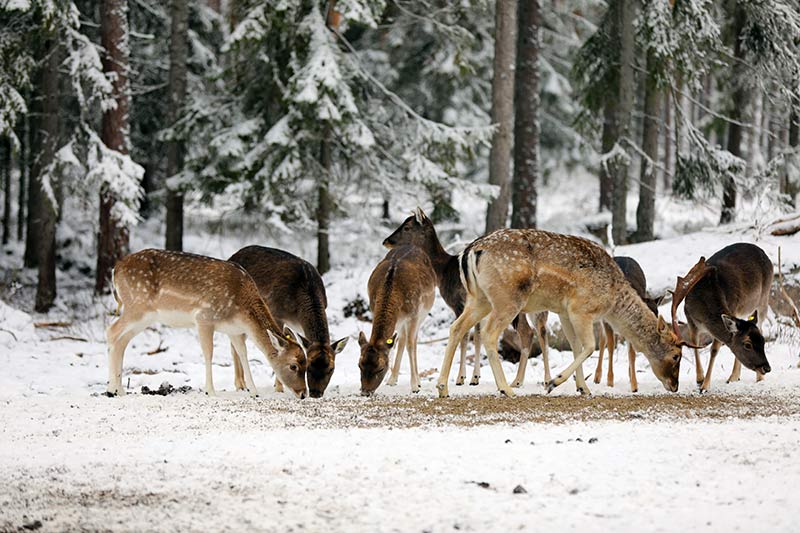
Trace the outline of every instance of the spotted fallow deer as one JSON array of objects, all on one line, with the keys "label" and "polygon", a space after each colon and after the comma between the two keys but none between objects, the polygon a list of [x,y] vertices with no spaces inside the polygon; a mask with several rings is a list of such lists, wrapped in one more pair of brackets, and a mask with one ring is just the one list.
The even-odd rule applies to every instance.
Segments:
[{"label": "spotted fallow deer", "polygon": [[[658,316],[658,307],[662,298],[649,298],[646,293],[646,277],[638,262],[632,258],[624,256],[614,256],[614,260],[621,270],[626,279],[654,315]],[[604,349],[608,351],[607,386],[614,387],[613,360],[613,355],[616,345],[614,329],[605,320],[602,324],[598,361],[594,376],[594,383],[600,383],[602,374]],[[635,364],[636,353],[632,344],[628,342],[628,368],[631,392],[638,392],[638,382],[636,377]]]},{"label": "spotted fallow deer", "polygon": [[[295,331],[301,331],[299,338],[306,351],[307,359],[307,378],[310,398],[322,397],[334,372],[336,355],[343,350],[347,342],[347,337],[331,342],[326,314],[327,300],[325,289],[322,279],[315,267],[303,259],[283,250],[254,245],[243,248],[234,254],[229,260],[243,267],[254,280],[262,297],[270,310],[276,322],[281,329],[288,325]],[[231,345],[235,367],[237,390],[245,387],[241,366]],[[281,382],[276,378],[276,389],[282,390]]]},{"label": "spotted fallow deer", "polygon": [[121,315],[106,329],[109,348],[109,395],[124,394],[121,378],[125,348],[133,337],[155,322],[172,327],[196,327],[205,361],[207,395],[215,395],[212,376],[213,336],[215,330],[228,335],[243,368],[245,381],[251,395],[256,396],[257,390],[253,382],[247,357],[245,338],[249,336],[266,357],[276,374],[299,398],[307,396],[305,377],[306,359],[302,347],[288,336],[288,329],[281,333],[253,280],[242,267],[231,262],[187,253],[149,249],[128,255],[118,262],[113,271],[114,294]]},{"label": "spotted fallow deer", "polygon": [[695,348],[696,379],[702,393],[710,388],[712,371],[716,356],[722,344],[728,346],[735,356],[734,366],[728,382],[740,380],[741,364],[756,372],[759,382],[771,369],[765,354],[765,342],[759,326],[767,313],[771,285],[773,280],[773,263],[760,247],[747,243],[735,243],[724,248],[707,259],[701,258],[685,277],[679,277],[673,295],[672,310],[673,324],[677,324],[676,316],[678,305],[685,299],[684,310],[687,321],[690,341],[696,345],[699,333],[707,332],[713,337],[708,368],[705,377],[698,352]]},{"label": "spotted fallow deer", "polygon": [[411,391],[415,393],[421,389],[416,357],[418,331],[434,302],[436,277],[427,255],[417,246],[399,246],[389,251],[385,257],[375,268],[368,281],[368,290],[373,320],[370,340],[360,331],[359,342],[362,351],[359,362],[362,395],[369,396],[378,388],[388,370],[390,350],[397,343],[398,347],[395,361],[388,384],[396,384],[404,347],[409,356],[411,379]]},{"label": "spotted fallow deer", "polygon": [[[404,245],[414,245],[420,247],[428,256],[436,274],[437,285],[441,296],[457,317],[463,313],[466,297],[466,291],[460,279],[458,256],[449,254],[442,246],[432,222],[418,206],[411,215],[388,237],[383,241],[383,245],[388,248]],[[512,386],[519,387],[523,385],[527,361],[532,347],[532,331],[524,314],[518,317],[514,325],[521,337],[523,350],[520,355],[520,364],[517,376]],[[533,317],[539,337],[545,369],[545,383],[550,380],[546,326],[548,316],[545,311]],[[474,334],[475,362],[470,385],[478,385],[480,378],[480,326],[476,323]],[[456,385],[462,385],[466,379],[466,367],[468,336],[468,331],[460,343],[460,362]]]},{"label": "spotted fallow deer", "polygon": [[448,396],[448,376],[457,343],[474,324],[487,317],[482,336],[498,389],[507,396],[514,396],[506,381],[497,351],[497,342],[500,334],[520,312],[534,313],[549,310],[559,314],[563,330],[573,350],[575,360],[547,384],[547,391],[551,391],[575,372],[578,391],[588,393],[581,365],[593,353],[595,345],[593,323],[604,319],[648,357],[653,371],[666,389],[675,392],[678,388],[682,342],[663,318],[654,316],[603,248],[583,238],[530,229],[501,229],[480,238],[469,245],[460,257],[462,281],[468,293],[464,311],[451,326],[449,339],[437,386],[441,398]]}]

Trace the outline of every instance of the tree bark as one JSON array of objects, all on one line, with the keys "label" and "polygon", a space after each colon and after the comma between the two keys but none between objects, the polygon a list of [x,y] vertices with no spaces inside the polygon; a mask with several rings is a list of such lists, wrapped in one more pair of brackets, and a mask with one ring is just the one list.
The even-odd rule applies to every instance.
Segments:
[{"label": "tree bark", "polygon": [[[617,103],[615,98],[610,97],[606,99],[603,112],[603,120],[602,137],[601,141],[603,154],[609,153],[613,149],[616,137],[614,118],[617,112]],[[604,163],[600,165],[599,174],[600,189],[599,200],[599,211],[610,211],[612,206],[613,184],[612,176],[608,165]]]},{"label": "tree bark", "polygon": [[[615,144],[627,154],[628,150],[625,146],[630,140],[630,120],[635,87],[633,67],[634,55],[634,18],[637,4],[636,0],[619,0],[619,7],[617,12],[620,44],[619,84],[617,96],[617,111],[615,119],[617,133]],[[626,212],[627,204],[628,157],[619,155],[612,158],[609,165],[613,180],[612,209],[612,237],[616,245],[624,244],[627,240]]]},{"label": "tree bark", "polygon": [[670,192],[672,187],[672,180],[671,178],[673,169],[672,162],[672,115],[672,101],[669,93],[667,92],[664,99],[664,128],[663,137],[664,141],[662,183],[665,193]]},{"label": "tree bark", "polygon": [[221,0],[208,0],[207,3],[208,6],[217,13],[221,15]]},{"label": "tree bark", "polygon": [[541,21],[539,0],[520,0],[518,4],[517,19],[517,50],[514,97],[515,112],[514,131],[514,170],[512,186],[512,214],[511,227],[516,228],[532,228],[536,226],[539,133],[539,106],[540,102],[539,87],[539,30]]},{"label": "tree bark", "polygon": [[329,227],[331,207],[331,200],[329,190],[329,174],[332,168],[332,158],[330,141],[326,139],[321,142],[320,151],[320,164],[322,168],[322,172],[319,179],[318,194],[318,201],[317,218],[318,228],[317,232],[318,252],[317,268],[320,274],[324,274],[330,270],[329,231]]},{"label": "tree bark", "polygon": [[[169,124],[174,126],[180,115],[180,111],[184,104],[186,95],[188,44],[188,5],[187,0],[172,0],[171,21],[170,64],[170,72],[169,77],[170,93]],[[183,226],[184,219],[183,212],[184,196],[182,190],[174,190],[167,186],[166,215],[166,238],[165,247],[170,250],[182,250]],[[167,143],[167,178],[177,175],[183,167],[183,147],[181,142],[173,140]]]},{"label": "tree bark", "polygon": [[643,155],[640,170],[639,201],[637,208],[637,225],[636,238],[638,242],[650,241],[654,239],[655,200],[657,170],[655,164],[658,160],[659,114],[661,106],[660,91],[656,84],[654,73],[655,66],[652,51],[648,53],[647,70],[648,74],[645,84],[644,111],[642,141]]},{"label": "tree bark", "polygon": [[[129,103],[130,95],[128,75],[129,61],[128,30],[128,7],[127,0],[103,0],[101,7],[101,42],[105,52],[103,56],[103,66],[104,72],[113,74],[113,97],[116,103],[115,108],[105,111],[102,118],[102,127],[101,138],[106,146],[123,154],[129,154]],[[101,190],[96,280],[95,289],[96,293],[101,294],[108,291],[112,271],[117,261],[128,252],[129,231],[112,216],[112,210],[116,200],[108,190]]]},{"label": "tree bark", "polygon": [[[745,14],[743,9],[737,1],[735,9],[734,53],[733,80],[734,88],[732,96],[732,108],[729,114],[733,121],[728,124],[727,150],[734,156],[742,157],[741,145],[743,135],[742,128],[739,124],[742,120],[748,99],[748,93],[743,84],[743,75],[741,71],[741,64],[744,60],[744,52],[741,42],[745,25]],[[726,176],[723,180],[723,190],[722,209],[720,219],[720,225],[732,222],[735,216],[737,193],[736,183],[731,176]]]},{"label": "tree bark", "polygon": [[[788,146],[792,153],[790,155],[791,161],[787,161],[787,163],[796,165],[800,164],[799,158],[796,152],[799,145],[800,147],[800,116],[798,116],[798,103],[793,103],[790,115],[790,120],[788,132]],[[800,190],[800,176],[790,176],[787,168],[781,180],[780,193],[787,195],[789,204],[794,208],[796,205],[796,198]]]},{"label": "tree bark", "polygon": [[56,296],[56,230],[59,206],[54,203],[58,201],[60,185],[59,177],[53,174],[49,175],[49,185],[54,197],[45,193],[42,187],[42,179],[49,166],[53,162],[59,137],[59,86],[60,44],[53,39],[47,46],[46,61],[42,69],[41,86],[42,105],[40,128],[41,139],[36,167],[36,186],[38,197],[39,220],[36,229],[38,233],[38,279],[35,306],[36,312],[45,312],[52,306]]},{"label": "tree bark", "polygon": [[[26,190],[28,179],[28,169],[29,122],[27,114],[20,120],[17,135],[20,142],[20,147],[18,159],[19,176],[17,222],[17,240],[21,242],[23,240],[26,221],[26,211],[25,207],[26,197]],[[26,101],[30,101],[29,96]]]},{"label": "tree bark", "polygon": [[3,225],[2,244],[5,245],[9,243],[11,236],[11,197],[12,193],[11,186],[11,144],[8,137],[3,137],[0,141],[0,173],[3,178],[4,200],[4,207],[2,225]]},{"label": "tree bark", "polygon": [[497,127],[490,152],[489,171],[489,183],[500,187],[498,196],[489,203],[486,221],[486,233],[506,226],[508,215],[510,195],[510,160],[513,141],[514,101],[514,73],[516,34],[516,0],[496,0],[494,69],[492,87],[492,107],[491,112],[492,122]]},{"label": "tree bark", "polygon": [[[43,123],[42,110],[44,69],[40,68],[37,77],[36,85],[31,93],[29,108],[29,129],[30,147],[28,161],[28,183],[25,250],[24,255],[24,267],[37,269],[41,239],[39,228],[41,216],[41,187],[39,181],[39,175],[41,171],[41,158],[35,155],[40,154],[44,139],[42,131]],[[48,59],[42,54],[40,64],[44,64]]]}]

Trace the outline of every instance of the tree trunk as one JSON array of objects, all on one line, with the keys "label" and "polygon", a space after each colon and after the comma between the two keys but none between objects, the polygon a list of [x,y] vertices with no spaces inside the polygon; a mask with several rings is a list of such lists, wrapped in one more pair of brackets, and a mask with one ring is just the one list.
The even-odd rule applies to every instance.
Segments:
[{"label": "tree trunk", "polygon": [[539,87],[539,67],[538,62],[539,50],[540,4],[539,0],[521,0],[518,4],[516,69],[514,87],[515,122],[514,127],[514,171],[512,187],[512,216],[511,227],[516,228],[532,228],[536,226],[539,132],[539,106],[540,102]]},{"label": "tree trunk", "polygon": [[[748,93],[742,82],[741,65],[744,61],[744,52],[741,42],[745,25],[745,14],[743,8],[737,3],[735,8],[734,61],[732,81],[734,85],[732,100],[732,108],[729,114],[733,121],[728,124],[727,150],[734,156],[742,157],[741,145],[743,135],[742,128],[739,124],[743,117],[748,98]],[[722,209],[720,219],[720,225],[732,222],[735,215],[737,195],[736,184],[732,176],[726,176],[723,180],[723,190]]]},{"label": "tree trunk", "polygon": [[[129,57],[128,36],[128,7],[127,0],[103,0],[101,7],[101,39],[104,50],[103,61],[104,72],[113,74],[113,97],[116,103],[115,108],[105,111],[102,118],[102,140],[107,147],[127,155],[129,151],[129,100],[130,96],[128,74]],[[100,207],[97,264],[95,292],[101,294],[108,291],[112,271],[117,261],[128,252],[128,230],[112,217],[112,209],[116,200],[110,192],[104,189],[100,191]]]},{"label": "tree trunk", "polygon": [[[41,216],[41,204],[42,198],[39,177],[41,166],[41,157],[37,157],[36,154],[41,154],[44,138],[41,130],[43,126],[42,108],[44,71],[40,67],[37,77],[36,85],[31,93],[29,108],[29,131],[30,145],[28,161],[28,183],[25,248],[24,257],[24,267],[29,268],[38,268],[38,262],[41,239],[39,228]],[[42,54],[40,64],[46,63],[46,57]]]},{"label": "tree trunk", "polygon": [[11,236],[11,197],[12,193],[11,188],[11,144],[8,137],[3,137],[0,141],[0,175],[3,179],[4,200],[2,226],[3,224],[2,244],[5,245],[9,243]]},{"label": "tree trunk", "polygon": [[648,55],[647,69],[648,75],[645,83],[644,112],[642,139],[642,149],[645,155],[642,159],[640,171],[639,202],[637,208],[637,225],[636,238],[638,242],[650,241],[654,239],[655,202],[657,169],[655,165],[658,159],[659,116],[661,104],[660,99],[660,90],[656,85],[654,73],[655,68],[652,51]]},{"label": "tree trunk", "polygon": [[490,153],[489,170],[489,183],[500,187],[498,197],[489,203],[486,221],[486,233],[506,226],[510,199],[510,160],[513,141],[512,134],[514,115],[514,72],[516,36],[516,20],[517,0],[496,0],[494,72],[492,86],[492,107],[491,112],[492,122],[497,128],[494,135]]},{"label": "tree trunk", "polygon": [[221,15],[221,0],[208,0],[207,3],[208,6],[217,13]]},{"label": "tree trunk", "polygon": [[42,184],[42,178],[55,156],[59,133],[59,82],[60,44],[53,40],[47,45],[46,61],[42,69],[41,88],[42,103],[40,124],[41,130],[41,138],[36,167],[36,185],[38,197],[39,220],[36,229],[38,233],[38,279],[35,306],[36,312],[46,312],[52,305],[56,296],[56,229],[59,206],[55,204],[58,200],[60,186],[59,177],[53,174],[49,175],[49,186],[55,197],[45,194]]},{"label": "tree trunk", "polygon": [[[24,237],[24,232],[26,221],[25,213],[26,190],[28,179],[28,169],[29,122],[27,114],[19,121],[18,136],[20,143],[20,147],[18,159],[19,175],[18,200],[17,221],[17,240],[21,242]],[[25,100],[30,101],[29,97]]]},{"label": "tree trunk", "polygon": [[[614,118],[617,112],[617,103],[615,98],[610,97],[606,99],[603,112],[602,147],[602,153],[607,154],[613,149],[616,137]],[[600,189],[599,200],[599,211],[610,211],[612,206],[613,184],[612,176],[608,165],[605,162],[600,165],[599,174]]]},{"label": "tree trunk", "polygon": [[[170,72],[169,76],[170,94],[169,122],[172,127],[179,118],[181,109],[185,102],[187,77],[188,37],[188,5],[187,0],[172,0],[171,21],[170,64]],[[165,247],[169,250],[182,250],[183,224],[183,203],[184,198],[182,190],[175,190],[167,186],[166,215],[166,240]],[[173,140],[167,143],[167,172],[168,179],[181,171],[183,163],[183,147],[181,142]]]},{"label": "tree trunk", "polygon": [[[636,6],[636,0],[619,0],[618,23],[620,42],[619,86],[617,94],[617,111],[615,119],[617,134],[615,141],[618,149],[628,152],[626,145],[630,140],[630,120],[635,88],[633,67],[634,55],[634,22]],[[609,167],[613,178],[612,211],[612,237],[616,245],[624,244],[627,240],[626,213],[627,199],[628,157],[621,154],[611,159]]]},{"label": "tree trunk", "polygon": [[673,170],[672,161],[672,149],[671,145],[672,141],[672,101],[669,92],[666,91],[664,101],[664,128],[663,137],[664,141],[663,158],[663,164],[662,183],[665,194],[671,191],[672,185],[672,180],[671,178]]},{"label": "tree trunk", "polygon": [[329,233],[329,226],[331,206],[331,200],[329,190],[329,177],[332,166],[332,158],[330,142],[328,139],[321,142],[320,153],[320,163],[322,170],[319,181],[317,218],[318,226],[317,236],[318,244],[318,255],[317,268],[320,274],[323,274],[330,270]]},{"label": "tree trunk", "polygon": [[800,145],[800,116],[798,116],[798,106],[796,101],[790,113],[790,121],[788,133],[788,143],[790,154],[786,161],[787,165],[780,184],[781,193],[787,195],[789,204],[794,208],[796,205],[796,198],[800,190],[800,175],[789,175],[789,168],[797,174],[800,163],[800,157],[796,154],[797,150]]}]

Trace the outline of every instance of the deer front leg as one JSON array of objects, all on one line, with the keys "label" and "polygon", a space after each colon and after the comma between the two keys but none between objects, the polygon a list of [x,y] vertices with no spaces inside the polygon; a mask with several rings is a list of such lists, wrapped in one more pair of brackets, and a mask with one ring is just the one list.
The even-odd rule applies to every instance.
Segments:
[{"label": "deer front leg", "polygon": [[233,341],[231,337],[230,346],[234,369],[234,378],[235,390],[240,391],[246,389],[246,385],[244,377],[243,370],[241,364],[239,360],[239,354],[236,349]]},{"label": "deer front leg", "polygon": [[237,383],[237,390],[243,390],[245,385],[251,397],[258,397],[258,392],[252,377],[247,356],[247,351],[245,339],[245,335],[229,335],[234,355],[234,358],[237,374],[242,374],[242,377],[236,376],[237,381],[241,379],[245,382],[241,389]]},{"label": "deer front leg", "polygon": [[460,344],[460,359],[459,370],[458,375],[456,381],[456,385],[460,386],[464,384],[466,380],[466,363],[469,335],[466,335],[462,340]]},{"label": "deer front leg", "polygon": [[536,318],[537,332],[541,349],[544,368],[544,383],[548,382],[551,379],[548,353],[549,349],[549,345],[547,329],[547,324],[548,312],[543,312],[538,314]]},{"label": "deer front leg", "polygon": [[717,354],[722,344],[715,338],[711,346],[710,355],[707,372],[705,377],[700,388],[700,393],[705,392],[710,389],[712,371]]},{"label": "deer front leg", "polygon": [[[574,350],[578,345],[581,351],[575,356],[575,360],[563,371],[547,384],[547,390],[548,393],[561,384],[580,368],[585,360],[594,352],[594,345],[595,341],[593,325],[591,318],[583,316],[576,316],[570,315],[567,321],[571,324],[565,331],[570,330],[573,334],[576,345],[570,343]],[[579,392],[587,395],[591,394],[585,382],[581,383],[582,372],[576,375]],[[564,317],[562,317],[562,329],[564,325]]]},{"label": "deer front leg", "polygon": [[122,377],[124,353],[126,348],[130,341],[148,325],[140,316],[129,317],[129,315],[123,315],[117,319],[107,328],[106,335],[109,348],[108,356],[109,376],[106,395],[111,396],[119,395],[123,396],[126,392],[122,385]]},{"label": "deer front leg", "polygon": [[216,394],[213,383],[212,367],[213,349],[213,338],[214,330],[213,326],[205,324],[198,324],[197,329],[202,352],[204,353],[206,381],[205,388],[206,394],[210,396],[215,396]]},{"label": "deer front leg", "polygon": [[476,386],[479,384],[481,372],[481,338],[480,323],[475,325],[473,340],[475,355],[473,371],[472,377],[470,383],[471,386]]},{"label": "deer front leg", "polygon": [[450,370],[458,343],[467,334],[469,330],[487,314],[488,310],[477,306],[473,302],[468,300],[467,305],[461,315],[459,315],[451,326],[449,337],[444,358],[437,383],[437,389],[440,398],[448,397],[448,379]]},{"label": "deer front leg", "polygon": [[636,374],[635,363],[636,353],[634,349],[632,344],[628,341],[628,357],[629,363],[628,367],[631,392],[636,393],[638,390],[638,384]]},{"label": "deer front leg", "polygon": [[485,349],[486,349],[490,367],[493,373],[498,390],[507,397],[515,397],[513,390],[508,386],[497,349],[500,335],[506,329],[518,312],[518,309],[511,312],[503,313],[494,308],[487,319],[486,326],[482,336]]},{"label": "deer front leg", "polygon": [[402,334],[399,337],[394,363],[388,379],[386,383],[389,386],[395,386],[397,383],[401,366],[403,351],[405,348],[407,351],[407,342],[406,335]]},{"label": "deer front leg", "polygon": [[409,359],[411,377],[410,379],[411,393],[417,393],[420,391],[421,387],[417,363],[416,342],[420,321],[416,320],[407,325],[406,330],[407,341],[406,342]]},{"label": "deer front leg", "polygon": [[741,364],[739,360],[735,358],[733,367],[732,372],[726,383],[730,383],[740,381],[741,369]]},{"label": "deer front leg", "polygon": [[608,360],[607,383],[607,387],[614,387],[613,358],[616,347],[616,340],[614,331],[608,323],[604,323],[605,333],[608,345]]}]

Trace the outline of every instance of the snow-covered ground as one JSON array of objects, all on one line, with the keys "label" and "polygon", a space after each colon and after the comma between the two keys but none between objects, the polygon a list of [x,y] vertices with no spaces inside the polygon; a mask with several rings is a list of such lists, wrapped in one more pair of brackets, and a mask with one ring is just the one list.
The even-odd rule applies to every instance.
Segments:
[{"label": "snow-covered ground", "polygon": [[[194,332],[157,327],[143,332],[127,347],[123,382],[132,394],[116,399],[103,397],[107,376],[104,329],[111,319],[112,301],[91,296],[91,280],[77,275],[75,268],[59,272],[60,295],[56,308],[46,315],[30,315],[34,273],[19,270],[19,253],[1,258],[11,283],[0,302],[0,532],[40,524],[47,530],[196,530],[249,529],[269,531],[504,531],[509,530],[666,531],[797,530],[797,515],[791,488],[800,484],[800,368],[800,333],[771,314],[765,325],[772,373],[759,385],[746,369],[740,383],[725,384],[734,359],[725,347],[718,358],[710,395],[697,395],[691,353],[686,352],[678,395],[665,393],[641,356],[638,364],[639,394],[629,394],[623,347],[615,358],[616,388],[590,383],[594,398],[577,398],[571,381],[544,397],[541,360],[535,358],[517,399],[498,398],[488,366],[478,387],[450,387],[451,400],[438,400],[434,387],[452,314],[438,298],[420,337],[419,366],[424,377],[422,393],[410,399],[406,360],[398,387],[381,387],[376,398],[359,398],[357,333],[370,325],[343,314],[342,307],[359,295],[366,300],[366,279],[384,251],[379,244],[391,227],[372,227],[355,217],[336,228],[334,269],[325,276],[332,337],[350,336],[324,399],[300,401],[272,391],[272,372],[262,355],[251,345],[251,367],[262,397],[255,400],[233,390],[233,370],[226,337],[215,338],[214,379],[221,396],[210,399],[200,392],[204,378],[203,361]],[[617,248],[613,253],[635,257],[642,264],[653,293],[662,293],[700,257],[738,240],[757,242],[774,260],[781,245],[785,272],[800,267],[800,237],[769,238],[756,229],[676,231],[691,226],[696,214],[669,215],[661,241]],[[187,249],[224,258],[248,243],[275,244],[313,258],[313,242],[297,235],[282,239],[258,226],[190,225]],[[551,190],[542,202],[542,219],[547,229],[580,231],[573,220],[554,207],[571,193]],[[482,226],[480,213],[439,231],[454,248],[473,239]],[[151,221],[134,234],[132,249],[158,245],[158,226]],[[164,397],[139,395],[142,385],[155,388],[165,381],[176,387],[189,385],[193,391]],[[571,353],[552,350],[551,366],[560,370],[572,360]],[[596,355],[584,365],[587,375],[594,371]],[[507,376],[512,376],[516,365],[503,363]],[[68,323],[34,328],[34,322]],[[462,202],[465,213],[479,204]]]}]

